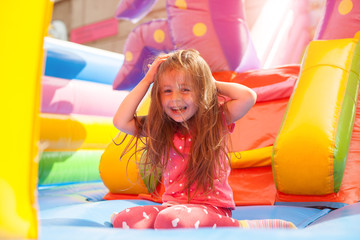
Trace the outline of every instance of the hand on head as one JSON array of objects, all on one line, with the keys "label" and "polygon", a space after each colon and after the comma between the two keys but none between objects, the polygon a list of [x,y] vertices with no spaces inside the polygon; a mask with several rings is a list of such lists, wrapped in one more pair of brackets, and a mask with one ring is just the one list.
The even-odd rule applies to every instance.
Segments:
[{"label": "hand on head", "polygon": [[162,55],[157,57],[152,64],[148,64],[148,68],[149,68],[148,72],[147,72],[145,77],[149,83],[153,83],[154,82],[156,73],[158,68],[160,64],[166,60],[169,56],[167,53],[166,55]]}]

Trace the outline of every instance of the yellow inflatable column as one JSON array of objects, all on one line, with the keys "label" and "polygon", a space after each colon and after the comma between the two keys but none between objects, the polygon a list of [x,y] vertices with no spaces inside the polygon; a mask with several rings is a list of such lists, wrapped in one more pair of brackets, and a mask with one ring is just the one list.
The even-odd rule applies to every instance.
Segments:
[{"label": "yellow inflatable column", "polygon": [[52,5],[49,0],[40,0],[36,1],[0,1],[0,26],[1,31],[0,46],[0,58],[1,92],[0,96],[1,108],[0,128],[1,136],[0,140],[1,152],[0,183],[0,238],[30,238],[34,239],[38,236],[36,198],[38,158],[39,121],[40,91],[40,79],[42,71],[43,55],[43,38],[50,19]]},{"label": "yellow inflatable column", "polygon": [[[132,194],[136,195],[138,194],[149,193],[147,187],[141,178],[141,173],[138,167],[138,163],[142,155],[142,151],[136,152],[134,146],[136,140],[132,141],[132,136],[126,134],[120,131],[113,141],[109,144],[102,155],[99,167],[100,176],[104,184],[109,190],[110,193],[119,194]],[[143,116],[147,115],[151,100],[148,94],[140,105],[137,113],[139,116]],[[131,148],[121,159],[120,158],[126,148]],[[140,140],[139,143],[139,150],[143,147]]]},{"label": "yellow inflatable column", "polygon": [[272,164],[275,181],[278,191],[288,194],[311,195],[320,195],[333,193],[339,191],[344,171],[354,119],[359,85],[360,57],[360,45],[358,39],[341,39],[339,40],[313,41],[309,44],[297,85],[289,102],[282,126],[274,144]]}]

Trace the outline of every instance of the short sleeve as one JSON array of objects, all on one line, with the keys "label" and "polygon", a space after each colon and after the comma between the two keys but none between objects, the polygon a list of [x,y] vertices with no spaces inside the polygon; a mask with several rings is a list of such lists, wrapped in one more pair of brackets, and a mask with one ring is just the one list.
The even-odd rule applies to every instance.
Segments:
[{"label": "short sleeve", "polygon": [[221,115],[224,126],[227,126],[227,129],[229,133],[232,133],[233,132],[235,127],[235,123],[233,123],[227,124],[226,119],[226,118],[223,106],[220,107]]},{"label": "short sleeve", "polygon": [[229,133],[232,133],[233,132],[235,127],[235,123],[232,123],[228,125],[228,129]]}]

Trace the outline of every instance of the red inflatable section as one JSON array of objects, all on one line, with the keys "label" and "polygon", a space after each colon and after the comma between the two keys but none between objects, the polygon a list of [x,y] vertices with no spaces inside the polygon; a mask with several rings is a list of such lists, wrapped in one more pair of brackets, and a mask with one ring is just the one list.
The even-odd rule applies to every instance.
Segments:
[{"label": "red inflatable section", "polygon": [[300,69],[300,65],[289,65],[270,69],[256,70],[241,73],[229,72],[219,72],[213,74],[214,78],[220,81],[240,83],[249,87],[256,91],[258,96],[256,104],[252,108],[243,118],[237,121],[233,134],[231,134],[231,144],[230,151],[235,152],[256,149],[273,145],[278,132],[287,106],[288,100],[292,92],[296,82]]}]

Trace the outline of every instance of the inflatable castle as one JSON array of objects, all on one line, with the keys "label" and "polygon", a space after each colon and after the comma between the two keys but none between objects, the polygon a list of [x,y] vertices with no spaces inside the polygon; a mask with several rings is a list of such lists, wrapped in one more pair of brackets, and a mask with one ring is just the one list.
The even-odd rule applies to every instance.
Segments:
[{"label": "inflatable castle", "polygon": [[[280,11],[268,16],[276,1],[267,1],[257,21],[250,30],[245,18],[243,1],[230,1],[226,4],[219,0],[207,1],[167,0],[167,19],[153,21],[140,25],[131,32],[125,45],[124,54],[119,54],[44,37],[50,19],[52,6],[50,1],[42,0],[36,4],[11,2],[1,3],[1,22],[8,25],[4,28],[4,37],[0,39],[2,49],[1,66],[5,84],[1,95],[3,104],[2,131],[4,135],[1,146],[4,157],[0,171],[0,239],[197,239],[205,236],[209,239],[225,238],[230,239],[357,239],[360,235],[358,224],[360,220],[360,105],[358,95],[360,76],[360,2],[348,0],[327,0],[323,16],[312,40],[308,31],[309,22],[306,17],[307,1],[285,1],[275,7]],[[230,153],[232,169],[229,181],[234,193],[236,208],[233,212],[234,219],[282,219],[293,223],[298,229],[241,229],[229,228],[182,230],[135,230],[113,229],[110,223],[110,214],[130,207],[161,203],[161,197],[154,193],[154,188],[161,192],[163,187],[161,182],[154,182],[150,185],[143,181],[136,163],[140,153],[133,155],[130,162],[120,160],[120,156],[127,143],[123,133],[117,131],[112,124],[112,117],[119,104],[144,75],[143,67],[153,56],[183,48],[196,48],[209,64],[216,80],[240,83],[252,88],[258,95],[257,102],[247,115],[238,121],[231,137],[232,144]],[[156,0],[122,0],[117,8],[116,18],[136,21],[148,13]],[[18,24],[25,24],[13,11],[26,18],[31,32],[26,39],[14,30]],[[150,99],[145,98],[137,114],[146,115]]]}]

